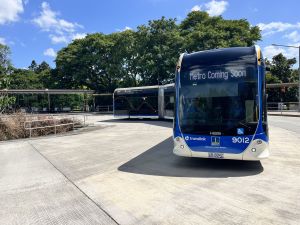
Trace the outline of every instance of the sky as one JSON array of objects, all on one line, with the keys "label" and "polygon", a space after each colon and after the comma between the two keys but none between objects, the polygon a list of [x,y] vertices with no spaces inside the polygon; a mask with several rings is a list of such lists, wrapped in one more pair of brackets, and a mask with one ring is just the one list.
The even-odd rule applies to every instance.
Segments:
[{"label": "sky", "polygon": [[0,43],[8,45],[11,50],[11,59],[14,66],[20,68],[27,68],[33,59],[38,63],[45,61],[55,68],[55,53],[73,40],[82,38],[87,34],[101,32],[106,34],[127,29],[136,29],[137,25],[146,24],[149,20],[158,19],[164,16],[168,18],[176,18],[179,22],[184,19],[189,12],[193,10],[207,11],[211,16],[221,16],[225,19],[247,19],[252,26],[258,25],[262,32],[262,40],[256,43],[263,49],[264,57],[270,58],[281,52],[288,58],[296,57],[298,61],[299,50],[295,48],[276,47],[271,44],[300,46],[300,18],[299,14],[300,4],[299,0],[276,1],[272,0],[250,0],[246,1],[238,0],[112,0],[106,1],[89,0],[0,0]]}]

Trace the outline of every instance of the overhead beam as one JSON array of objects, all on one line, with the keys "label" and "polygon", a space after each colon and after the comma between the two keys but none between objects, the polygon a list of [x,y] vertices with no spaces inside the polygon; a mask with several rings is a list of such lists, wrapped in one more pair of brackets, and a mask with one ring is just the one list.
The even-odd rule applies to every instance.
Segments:
[{"label": "overhead beam", "polygon": [[70,94],[93,94],[96,92],[93,90],[89,90],[71,89],[2,89],[1,91],[0,89],[0,93],[11,94],[48,94],[53,95]]},{"label": "overhead beam", "polygon": [[267,84],[266,87],[269,88],[274,88],[289,87],[298,87],[298,82],[294,82],[296,83],[281,83]]}]

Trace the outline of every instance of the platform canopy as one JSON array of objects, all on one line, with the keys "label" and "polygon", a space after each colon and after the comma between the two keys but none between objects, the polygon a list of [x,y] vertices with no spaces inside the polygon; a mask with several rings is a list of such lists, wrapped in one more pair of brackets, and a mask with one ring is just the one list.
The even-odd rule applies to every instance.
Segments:
[{"label": "platform canopy", "polygon": [[94,90],[90,90],[72,89],[2,89],[1,88],[0,93],[13,94],[47,94],[54,95],[71,94],[94,94],[95,92]]},{"label": "platform canopy", "polygon": [[279,83],[267,84],[266,87],[269,88],[274,88],[289,87],[298,87],[299,83],[298,85],[298,82],[294,82],[296,83]]}]

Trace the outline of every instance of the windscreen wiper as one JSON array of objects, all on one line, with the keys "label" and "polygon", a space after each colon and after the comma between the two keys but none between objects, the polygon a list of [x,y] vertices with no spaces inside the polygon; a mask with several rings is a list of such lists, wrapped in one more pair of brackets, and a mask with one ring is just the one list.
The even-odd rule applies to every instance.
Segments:
[{"label": "windscreen wiper", "polygon": [[252,128],[241,121],[239,121],[239,124],[244,126],[249,129],[250,129]]}]

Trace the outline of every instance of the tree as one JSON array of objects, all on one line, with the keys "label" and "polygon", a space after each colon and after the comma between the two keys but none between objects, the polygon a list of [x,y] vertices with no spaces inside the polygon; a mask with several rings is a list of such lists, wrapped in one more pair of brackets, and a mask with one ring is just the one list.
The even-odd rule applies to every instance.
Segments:
[{"label": "tree", "polygon": [[143,85],[153,85],[169,83],[174,81],[174,77],[175,66],[180,54],[186,50],[190,52],[221,47],[244,46],[250,46],[260,39],[260,32],[257,26],[252,27],[247,20],[243,19],[239,20],[225,20],[221,16],[215,17],[211,17],[205,12],[190,12],[185,20],[178,24],[175,19],[168,19],[164,17],[157,20],[151,20],[145,25],[138,26],[136,31],[130,30],[108,34],[97,33],[88,35],[84,38],[79,40],[75,40],[66,47],[59,51],[56,60],[56,70],[52,71],[52,76],[61,88],[87,88],[95,90],[99,92],[113,92],[116,87],[121,87]]},{"label": "tree", "polygon": [[57,75],[62,87],[67,88],[82,88],[86,87],[101,92],[112,92],[117,86],[117,84],[121,77],[117,69],[122,65],[120,61],[116,61],[114,57],[118,49],[114,49],[115,41],[110,35],[106,35],[99,33],[95,34],[87,35],[84,39],[76,40],[63,49],[59,51],[56,59]]},{"label": "tree", "polygon": [[41,64],[36,66],[36,70],[33,70],[37,73],[40,73],[44,71],[50,71],[51,69],[48,63],[44,61],[43,60]]},{"label": "tree", "polygon": [[162,19],[149,21],[148,25],[143,25],[138,27],[136,34],[137,40],[137,46],[138,72],[142,80],[141,85],[153,85],[169,83],[174,81],[174,76],[175,66],[180,54],[183,51],[182,46],[183,39],[180,36],[179,30],[175,19],[167,19],[164,17],[160,18]]},{"label": "tree", "polygon": [[[10,51],[9,47],[4,45],[0,44],[0,90],[4,90],[10,88],[10,75],[9,77],[11,70],[11,62],[9,57]],[[0,114],[4,112],[5,109],[9,106],[14,103],[15,99],[15,98],[10,96],[6,93],[5,92],[1,92],[0,95]]]},{"label": "tree", "polygon": [[0,44],[0,76],[6,76],[10,74],[12,69],[12,67],[10,57],[10,50],[8,46]]},{"label": "tree", "polygon": [[35,72],[38,66],[38,65],[35,60],[32,60],[31,65],[27,68],[30,70]]},{"label": "tree", "polygon": [[[14,104],[15,100],[15,97],[10,96],[6,93],[4,92],[0,92],[0,114],[2,114],[10,105]],[[0,78],[0,90],[4,90],[9,88],[9,79],[8,77]]]},{"label": "tree", "polygon": [[[293,69],[293,66],[296,62],[296,58],[288,59],[281,53],[277,55],[273,57],[271,62],[267,61],[267,62],[270,66],[271,70],[266,76],[266,82],[269,83],[283,83],[296,82],[297,80],[297,76],[295,75],[297,71]],[[285,88],[281,89],[272,89],[268,90],[268,101],[271,102],[280,102],[284,101],[286,102],[297,101],[297,88]]]},{"label": "tree", "polygon": [[139,61],[137,49],[137,43],[136,32],[130,30],[126,30],[122,32],[117,32],[110,35],[110,37],[114,40],[113,53],[114,62],[118,65],[116,68],[116,73],[120,74],[120,79],[118,82],[118,87],[126,87],[139,86],[141,79],[139,71]]},{"label": "tree", "polygon": [[39,78],[39,75],[33,71],[28,69],[14,69],[12,74],[10,76],[11,80],[10,84],[10,88],[15,89],[41,89],[45,88]]},{"label": "tree", "polygon": [[210,17],[206,12],[198,11],[193,11],[188,14],[186,18],[180,23],[181,36],[185,39],[183,48],[189,52],[218,48],[231,47],[246,46],[250,46],[252,45],[261,38],[260,31],[257,26],[251,26],[249,22],[245,19],[235,20],[225,20],[220,16],[216,16]]},{"label": "tree", "polygon": [[286,83],[291,82],[293,69],[292,70],[292,66],[296,63],[296,58],[288,59],[281,53],[273,57],[272,61],[271,74],[279,79],[282,83]]}]

